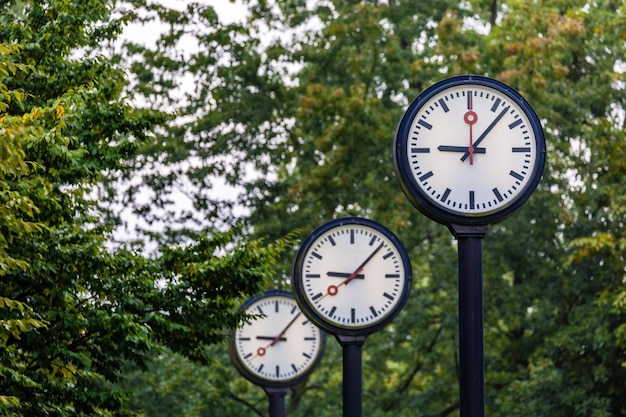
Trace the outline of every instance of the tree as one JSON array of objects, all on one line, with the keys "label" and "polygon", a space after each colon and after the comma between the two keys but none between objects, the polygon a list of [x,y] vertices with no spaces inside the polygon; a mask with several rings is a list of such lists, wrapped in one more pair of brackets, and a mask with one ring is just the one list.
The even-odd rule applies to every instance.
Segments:
[{"label": "tree", "polygon": [[168,348],[198,361],[205,360],[205,346],[225,339],[226,331],[243,318],[236,310],[241,298],[261,290],[269,277],[269,266],[290,241],[285,239],[267,245],[260,240],[243,239],[237,227],[216,234],[212,228],[196,229],[185,241],[161,246],[152,258],[127,246],[110,247],[109,237],[120,221],[107,202],[116,178],[124,178],[139,159],[140,150],[154,139],[154,131],[169,119],[166,113],[131,106],[124,95],[125,75],[113,59],[102,55],[102,47],[118,38],[122,25],[134,17],[132,13],[114,13],[108,0],[73,1],[55,0],[44,2],[20,1],[0,4],[0,130],[2,137],[0,148],[0,319],[0,415],[37,416],[133,415],[127,406],[127,394],[110,384],[118,379],[121,367],[130,362],[143,367],[147,356]]},{"label": "tree", "polygon": [[[24,161],[23,138],[30,129],[24,127],[24,119],[37,117],[36,113],[22,117],[6,117],[6,111],[9,103],[14,100],[23,101],[23,94],[17,91],[10,91],[5,84],[0,83],[0,94],[4,99],[0,104],[3,139],[0,155],[0,197],[2,204],[0,211],[2,235],[0,233],[0,277],[15,269],[27,270],[26,261],[14,258],[6,251],[16,238],[23,238],[42,230],[43,224],[25,220],[33,217],[38,210],[29,197],[12,186],[12,180],[26,176],[32,171],[33,165]],[[26,304],[0,295],[0,342],[4,349],[10,337],[19,338],[23,333],[46,326],[44,322],[33,317],[32,311]],[[19,71],[26,71],[27,67],[10,61],[11,55],[17,52],[18,48],[14,45],[0,44],[0,73],[4,78],[15,74]],[[0,394],[0,406],[11,407],[19,404],[19,397]],[[4,360],[0,371],[4,375],[18,374],[17,370],[5,365]],[[31,379],[24,377],[21,383],[34,384]]]}]

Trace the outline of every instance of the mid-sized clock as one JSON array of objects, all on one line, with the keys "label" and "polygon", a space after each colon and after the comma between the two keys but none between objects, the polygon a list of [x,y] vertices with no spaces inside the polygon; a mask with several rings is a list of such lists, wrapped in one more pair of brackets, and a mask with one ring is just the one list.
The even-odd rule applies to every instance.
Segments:
[{"label": "mid-sized clock", "polygon": [[543,172],[546,149],[543,130],[539,119],[529,103],[516,91],[500,81],[478,75],[465,75],[446,79],[429,87],[410,104],[399,124],[395,134],[393,159],[395,172],[405,194],[412,204],[429,217],[443,224],[491,224],[504,219],[521,206],[535,189]]},{"label": "mid-sized clock", "polygon": [[357,217],[335,219],[319,227],[305,239],[296,256],[292,272],[294,294],[304,313],[317,325],[329,333],[336,335],[366,335],[374,332],[386,325],[394,318],[405,304],[410,292],[412,280],[411,266],[405,249],[397,237],[385,227],[371,220]]},{"label": "mid-sized clock", "polygon": [[229,352],[234,365],[245,378],[262,387],[288,387],[296,384],[308,376],[318,364],[323,354],[325,343],[325,334],[302,313],[293,296],[290,292],[276,290],[267,292],[263,295],[249,300],[241,307],[253,318],[234,331],[234,337],[229,346]]}]

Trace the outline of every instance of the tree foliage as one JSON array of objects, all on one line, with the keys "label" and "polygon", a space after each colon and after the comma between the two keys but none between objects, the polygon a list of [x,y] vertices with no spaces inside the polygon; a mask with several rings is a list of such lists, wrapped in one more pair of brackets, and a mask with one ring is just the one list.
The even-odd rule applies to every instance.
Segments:
[{"label": "tree foliage", "polygon": [[152,256],[109,242],[113,230],[122,222],[112,208],[111,196],[117,180],[126,178],[139,163],[142,148],[151,144],[158,129],[171,117],[164,112],[132,106],[124,91],[127,76],[114,58],[104,55],[105,47],[117,39],[123,26],[135,16],[130,12],[114,12],[109,0],[75,1],[71,0],[1,2],[0,12],[0,415],[21,416],[122,416],[135,414],[127,407],[128,394],[112,385],[128,362],[145,367],[146,358],[168,348],[187,357],[206,362],[205,346],[225,340],[227,330],[243,318],[235,311],[242,298],[261,290],[269,277],[269,265],[289,243],[289,239],[267,244],[260,240],[243,239],[237,227],[217,234],[212,228],[197,229],[183,241],[159,245]]},{"label": "tree foliage", "polygon": [[[547,166],[539,188],[517,214],[490,229],[484,243],[486,415],[547,416],[626,416],[623,383],[626,378],[626,231],[626,147],[626,48],[624,3],[613,1],[452,1],[244,0],[247,15],[227,24],[212,7],[198,1],[170,7],[141,0],[119,1],[7,1],[0,6],[0,275],[0,412],[9,415],[129,415],[143,411],[152,416],[185,414],[264,415],[267,401],[262,391],[237,376],[220,342],[241,317],[234,312],[243,297],[270,285],[289,288],[289,269],[295,252],[286,249],[298,232],[301,238],[325,221],[345,215],[361,215],[379,221],[398,234],[410,252],[415,278],[411,299],[392,325],[367,339],[363,350],[364,408],[370,416],[458,416],[458,352],[456,243],[445,228],[422,217],[405,199],[392,173],[391,146],[396,125],[409,102],[423,89],[449,75],[475,73],[500,79],[523,93],[542,119],[548,144]],[[341,351],[332,338],[317,373],[288,394],[288,415],[335,415],[341,406]],[[140,217],[156,250],[148,257],[135,246],[109,245],[113,230],[123,224],[120,211]],[[160,22],[164,31],[152,45],[135,40],[113,44],[129,22]],[[219,181],[241,191],[236,199],[217,195]],[[193,387],[194,398],[183,408],[180,398]],[[137,394],[129,404],[126,389]]]}]

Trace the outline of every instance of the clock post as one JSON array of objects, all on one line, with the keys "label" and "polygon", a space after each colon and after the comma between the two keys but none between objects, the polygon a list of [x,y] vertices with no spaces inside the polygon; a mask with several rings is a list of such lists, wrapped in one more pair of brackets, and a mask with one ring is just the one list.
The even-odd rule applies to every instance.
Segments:
[{"label": "clock post", "polygon": [[460,414],[464,417],[480,417],[484,415],[484,347],[483,324],[483,304],[482,281],[483,277],[482,264],[482,240],[486,234],[488,226],[449,225],[449,229],[458,241],[458,265],[459,335],[459,374]]},{"label": "clock post", "polygon": [[268,396],[269,400],[269,417],[285,417],[285,397],[288,391],[288,387],[262,387]]},{"label": "clock post", "polygon": [[362,335],[352,336],[337,334],[336,338],[342,347],[342,353],[343,367],[342,371],[343,385],[343,417],[362,417],[362,347],[365,341],[366,336]]},{"label": "clock post", "polygon": [[333,220],[317,228],[304,241],[295,259],[292,273],[294,294],[303,312],[310,320],[329,334],[335,335],[343,350],[343,417],[362,417],[362,350],[366,337],[388,325],[399,312],[408,299],[412,282],[412,273],[408,255],[398,238],[383,226],[371,220],[354,217]]},{"label": "clock post", "polygon": [[418,210],[431,219],[448,227],[458,242],[459,351],[460,361],[460,417],[484,417],[484,379],[482,269],[482,242],[489,226],[505,219],[521,207],[534,191],[540,180],[545,163],[546,144],[540,120],[530,105],[517,91],[497,80],[478,75],[463,75],[449,78],[434,84],[423,92],[409,105],[396,130],[393,148],[394,170],[405,195]]}]

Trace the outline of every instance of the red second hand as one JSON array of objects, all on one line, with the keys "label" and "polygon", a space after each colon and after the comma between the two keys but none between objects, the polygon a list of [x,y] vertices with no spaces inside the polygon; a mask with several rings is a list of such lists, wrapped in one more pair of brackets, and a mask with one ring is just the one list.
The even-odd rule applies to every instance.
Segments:
[{"label": "red second hand", "polygon": [[472,110],[473,106],[471,92],[469,92],[468,103],[469,110],[465,113],[464,118],[465,123],[469,124],[469,145],[468,149],[470,165],[473,165],[473,156],[474,152],[473,139],[473,125],[477,122],[478,118],[477,114]]}]

